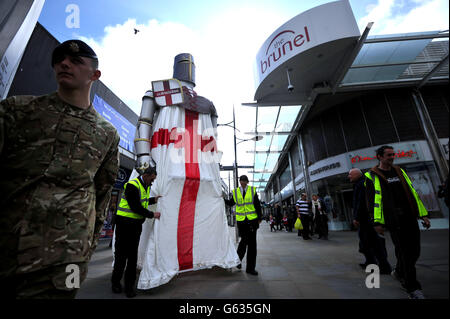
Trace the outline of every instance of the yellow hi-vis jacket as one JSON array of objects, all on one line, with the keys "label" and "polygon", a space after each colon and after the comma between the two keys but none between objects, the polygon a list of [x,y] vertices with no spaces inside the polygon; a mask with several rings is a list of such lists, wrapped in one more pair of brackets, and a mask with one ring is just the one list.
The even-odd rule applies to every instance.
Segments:
[{"label": "yellow hi-vis jacket", "polygon": [[146,190],[138,178],[134,178],[136,179],[131,180],[124,185],[124,190],[122,193],[121,200],[116,214],[120,216],[136,219],[143,219],[144,216],[132,212],[127,201],[125,197],[125,190],[128,184],[132,184],[134,186],[139,189],[140,195],[140,201],[143,208],[147,209],[149,202],[150,186]]},{"label": "yellow hi-vis jacket", "polygon": [[[374,206],[373,219],[374,223],[379,223],[384,225],[385,223],[383,211],[383,205],[381,188],[380,179],[376,174],[371,174],[370,172],[366,172],[365,175],[367,179],[371,180],[374,185],[375,194],[374,199]],[[407,175],[404,170],[400,168],[403,175],[416,202],[419,214],[419,217],[423,217],[429,215],[426,209],[412,185],[412,183]],[[367,182],[364,182],[365,187]]]},{"label": "yellow hi-vis jacket", "polygon": [[248,185],[245,193],[245,197],[244,199],[241,192],[240,187],[233,190],[233,198],[236,204],[236,221],[244,221],[247,216],[247,220],[253,220],[258,217],[253,202],[254,196],[256,192],[256,188]]}]

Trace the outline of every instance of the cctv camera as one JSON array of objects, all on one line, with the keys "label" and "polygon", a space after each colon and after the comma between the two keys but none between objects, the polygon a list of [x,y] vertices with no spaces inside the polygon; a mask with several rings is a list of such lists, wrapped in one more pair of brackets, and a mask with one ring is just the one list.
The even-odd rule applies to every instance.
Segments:
[{"label": "cctv camera", "polygon": [[289,84],[287,88],[288,91],[291,92],[294,90],[294,86],[291,84]]}]

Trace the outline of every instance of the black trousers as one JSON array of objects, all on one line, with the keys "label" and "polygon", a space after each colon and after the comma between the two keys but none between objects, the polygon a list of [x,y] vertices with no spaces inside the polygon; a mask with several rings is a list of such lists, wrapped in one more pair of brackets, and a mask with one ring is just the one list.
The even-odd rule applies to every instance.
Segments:
[{"label": "black trousers", "polygon": [[385,239],[379,236],[371,224],[367,223],[361,223],[358,230],[358,234],[360,239],[359,246],[359,251],[364,255],[366,259],[365,264],[378,264],[381,272],[386,273],[391,272],[391,266],[386,258],[388,257],[385,243]]},{"label": "black trousers", "polygon": [[116,216],[115,240],[114,267],[111,279],[112,283],[116,285],[120,284],[120,282],[125,272],[124,280],[125,284],[125,289],[133,289],[135,284],[139,242],[142,229],[142,220],[138,220],[121,216]]},{"label": "black trousers", "polygon": [[274,224],[270,224],[270,228],[272,233],[272,230],[276,231],[275,225]]},{"label": "black trousers", "polygon": [[288,230],[290,232],[292,232],[295,221],[296,220],[290,219],[288,219],[287,231]]},{"label": "black trousers", "polygon": [[316,222],[313,215],[309,215],[309,234],[312,235],[316,232]]},{"label": "black trousers", "polygon": [[404,217],[400,225],[400,226],[388,228],[390,232],[393,243],[395,247],[395,254],[397,259],[397,263],[395,269],[398,275],[403,278],[405,283],[404,286],[408,293],[421,288],[421,284],[417,281],[415,264],[420,256],[420,230],[417,221],[412,218],[409,220]]},{"label": "black trousers", "polygon": [[309,238],[310,230],[310,216],[307,214],[300,214],[300,217],[303,228],[303,230],[301,230],[301,233],[304,239],[305,239]]},{"label": "black trousers", "polygon": [[315,220],[316,228],[316,232],[319,236],[321,238],[327,238],[328,236],[328,219],[326,215],[321,214],[317,214]]},{"label": "black trousers", "polygon": [[241,238],[238,246],[237,253],[241,261],[242,261],[246,253],[247,255],[246,271],[251,271],[255,270],[256,263],[257,249],[257,241],[256,243],[257,230],[259,226],[258,220],[256,219],[249,221],[247,218],[243,221],[238,221],[237,223],[239,234]]}]

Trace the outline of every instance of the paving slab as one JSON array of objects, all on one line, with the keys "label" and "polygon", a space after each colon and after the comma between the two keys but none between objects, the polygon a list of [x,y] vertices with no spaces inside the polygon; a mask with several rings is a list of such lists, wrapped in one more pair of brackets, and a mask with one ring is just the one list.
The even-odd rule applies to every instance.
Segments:
[{"label": "paving slab", "polygon": [[[305,241],[294,232],[277,231],[272,233],[268,224],[263,221],[257,235],[258,254],[257,263],[258,276],[253,276],[235,268],[231,269],[223,269],[219,267],[182,273],[176,276],[167,284],[148,290],[139,290],[136,299],[307,299],[407,299],[406,293],[400,288],[400,284],[389,275],[380,275],[380,288],[367,289],[366,280],[368,274],[358,265],[364,261],[364,257],[358,252],[358,236],[356,231],[330,231],[329,240],[318,239],[315,235],[312,240]],[[418,279],[422,285],[425,296],[429,299],[449,299],[449,229],[421,230],[421,255],[416,266]],[[101,240],[89,264],[87,279],[82,284],[76,299],[124,299],[126,295],[112,293],[110,283],[112,268],[112,251],[108,246],[110,240]],[[386,242],[390,262],[394,267],[395,263],[394,249],[389,234],[386,234]],[[234,235],[234,228],[230,228],[230,233]],[[243,270],[246,263],[244,257]]]}]

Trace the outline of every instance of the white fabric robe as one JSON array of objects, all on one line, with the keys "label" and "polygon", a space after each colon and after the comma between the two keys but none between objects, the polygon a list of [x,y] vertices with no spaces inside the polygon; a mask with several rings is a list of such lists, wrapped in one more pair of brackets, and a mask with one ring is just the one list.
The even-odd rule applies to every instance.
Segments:
[{"label": "white fabric robe", "polygon": [[[195,113],[194,125],[190,126],[199,136],[203,136],[206,151],[198,151],[199,138],[195,141],[182,133],[190,131],[185,127],[187,116],[186,112],[191,112],[191,122],[193,112],[176,106],[169,106],[161,109],[154,125],[151,154],[157,165],[157,177],[151,188],[151,196],[162,195],[157,204],[150,210],[161,212],[161,219],[147,219],[144,224],[139,247],[138,266],[142,268],[138,283],[138,289],[149,289],[166,283],[181,271],[204,269],[216,266],[224,268],[232,268],[240,263],[233,238],[229,235],[224,202],[222,196],[219,165],[217,159],[218,153],[209,151],[214,143],[208,143],[207,138],[212,137],[216,140],[210,115],[206,114]],[[190,169],[195,171],[195,162],[198,162],[198,171],[200,181],[196,198],[182,202],[182,196],[186,196],[186,192],[195,195],[195,187],[185,186],[186,174],[186,149],[190,149],[191,144],[196,151],[192,152]],[[185,219],[193,221],[192,230],[189,230],[189,221],[184,229],[179,229],[180,204],[187,204],[193,208],[188,211],[181,211],[192,215]],[[190,257],[188,252],[181,260],[178,255],[180,241],[189,243],[183,244],[186,249],[192,241],[190,250],[192,262],[190,267],[185,265],[180,269],[179,261]]]}]

